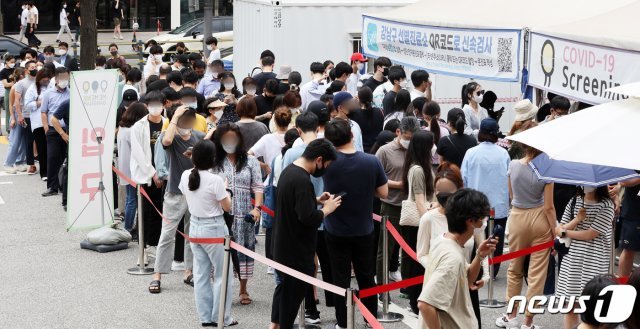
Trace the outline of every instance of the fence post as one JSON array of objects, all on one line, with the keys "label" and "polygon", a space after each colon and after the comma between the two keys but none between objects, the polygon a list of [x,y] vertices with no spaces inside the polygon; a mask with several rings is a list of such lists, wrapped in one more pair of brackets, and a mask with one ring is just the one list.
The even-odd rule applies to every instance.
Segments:
[{"label": "fence post", "polygon": [[153,268],[146,267],[145,260],[145,248],[144,229],[144,225],[142,203],[141,187],[139,183],[136,187],[137,193],[137,204],[138,236],[139,251],[138,256],[138,267],[130,268],[126,273],[133,275],[149,275],[155,272]]},{"label": "fence post", "polygon": [[355,327],[355,308],[353,296],[353,289],[349,287],[346,291],[346,295],[347,317],[347,329],[354,329]]},{"label": "fence post", "polygon": [[224,327],[224,322],[225,308],[227,293],[227,288],[229,279],[230,255],[230,249],[231,236],[227,235],[224,241],[224,256],[222,272],[222,283],[220,293],[220,302],[219,307],[218,322],[219,328]]},{"label": "fence post", "polygon": [[[389,284],[389,268],[388,231],[387,226],[388,220],[388,216],[382,216],[381,225],[381,232],[383,239],[382,254],[383,252],[383,263],[382,267],[383,275],[383,280],[382,285],[386,285]],[[389,293],[383,293],[383,312],[378,314],[378,321],[385,323],[397,322],[402,321],[404,315],[397,313],[393,312],[389,312]]]},{"label": "fence post", "polygon": [[[487,284],[488,292],[487,299],[479,301],[479,305],[482,307],[487,308],[501,308],[507,305],[505,302],[494,299],[493,283],[494,273],[494,266],[489,264],[489,281]],[[495,222],[495,212],[494,208],[491,208],[490,213],[488,220],[488,230],[489,234],[488,239],[493,234]],[[493,253],[489,254],[489,259],[493,259]]]}]

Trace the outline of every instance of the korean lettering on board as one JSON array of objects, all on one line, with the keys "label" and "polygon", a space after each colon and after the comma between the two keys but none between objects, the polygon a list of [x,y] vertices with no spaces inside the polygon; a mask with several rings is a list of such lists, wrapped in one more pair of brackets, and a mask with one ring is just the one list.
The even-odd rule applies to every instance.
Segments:
[{"label": "korean lettering on board", "polygon": [[[83,128],[82,133],[81,156],[84,161],[101,161],[100,157],[104,152],[104,146],[102,143],[98,143],[98,136],[105,136],[105,129],[102,127],[96,127],[95,130],[88,128]],[[101,177],[99,172],[91,172],[87,173],[84,173],[81,178],[81,194],[89,194],[89,198],[93,201],[99,189],[98,185]]]}]

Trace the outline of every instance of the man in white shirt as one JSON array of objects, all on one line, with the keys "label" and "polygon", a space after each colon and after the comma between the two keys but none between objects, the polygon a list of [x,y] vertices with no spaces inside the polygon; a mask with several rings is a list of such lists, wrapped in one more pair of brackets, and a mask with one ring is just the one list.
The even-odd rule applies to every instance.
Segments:
[{"label": "man in white shirt", "polygon": [[432,97],[431,88],[432,84],[429,80],[429,73],[424,70],[416,70],[411,73],[411,81],[414,87],[414,89],[410,91],[411,98],[411,102],[417,98],[422,97],[426,97],[427,101],[431,101]]},{"label": "man in white shirt", "polygon": [[352,94],[353,97],[357,96],[358,90],[358,85],[362,83],[360,83],[361,76],[361,72],[366,62],[366,58],[360,53],[353,53],[350,59],[351,61],[351,65],[353,72],[349,76],[346,83],[347,87],[347,91]]},{"label": "man in white shirt", "polygon": [[149,76],[154,75],[159,75],[160,66],[163,64],[163,49],[159,45],[155,45],[151,47],[149,52],[150,54],[144,67],[144,80],[148,79]]},{"label": "man in white shirt", "polygon": [[326,78],[326,76],[323,64],[318,62],[314,62],[310,65],[310,69],[312,76],[312,80],[302,85],[300,89],[300,93],[302,102],[302,109],[306,110],[308,106],[312,101],[319,100],[324,93],[324,89],[321,90],[320,81]]},{"label": "man in white shirt", "polygon": [[221,55],[220,51],[217,46],[218,42],[217,38],[212,36],[211,36],[207,38],[206,43],[207,47],[209,47],[211,51],[208,58],[207,63],[208,64],[212,64],[214,60],[216,60],[221,59]]},{"label": "man in white shirt", "polygon": [[26,4],[25,4],[23,5],[22,6],[22,10],[20,18],[20,22],[21,22],[20,28],[19,41],[22,42],[29,22],[29,12],[28,8]]},{"label": "man in white shirt", "polygon": [[37,8],[31,0],[27,5],[29,12],[28,19],[28,23],[25,35],[27,38],[30,46],[36,45],[34,46],[41,46],[41,41],[35,36],[35,32],[37,28],[39,21],[39,13]]}]

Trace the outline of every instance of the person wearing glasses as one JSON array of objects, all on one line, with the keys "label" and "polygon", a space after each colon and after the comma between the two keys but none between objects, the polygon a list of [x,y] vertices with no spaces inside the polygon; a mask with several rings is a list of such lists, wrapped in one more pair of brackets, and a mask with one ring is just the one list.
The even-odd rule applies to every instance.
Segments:
[{"label": "person wearing glasses", "polygon": [[489,117],[487,110],[483,108],[480,104],[482,102],[485,91],[483,90],[481,85],[473,81],[463,86],[461,94],[463,110],[465,114],[465,120],[467,124],[465,128],[465,134],[474,136],[477,140],[481,121]]}]

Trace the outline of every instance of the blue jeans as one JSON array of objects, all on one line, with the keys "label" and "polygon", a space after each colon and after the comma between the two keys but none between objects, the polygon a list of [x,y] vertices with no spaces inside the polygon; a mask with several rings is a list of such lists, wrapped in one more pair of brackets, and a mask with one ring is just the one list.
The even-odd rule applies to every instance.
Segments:
[{"label": "blue jeans", "polygon": [[126,189],[125,212],[125,229],[130,232],[133,228],[135,220],[135,216],[137,208],[137,193],[136,188],[130,185],[126,185]]},{"label": "blue jeans", "polygon": [[26,162],[26,141],[27,137],[26,133],[26,129],[19,124],[15,124],[17,125],[10,131],[9,138],[9,148],[6,159],[4,165],[6,167],[12,167],[15,165],[24,165]]},{"label": "blue jeans", "polygon": [[[217,322],[219,311],[222,283],[222,272],[225,251],[223,244],[204,244],[190,243],[193,254],[193,276],[196,307],[201,323],[206,323]],[[228,229],[222,216],[211,218],[204,218],[191,216],[190,231],[190,237],[195,238],[222,238],[229,234]],[[233,320],[230,313],[232,300],[233,280],[231,261],[229,265],[227,287],[225,304],[224,325],[229,325]],[[214,281],[212,287],[211,280],[211,275],[212,267],[214,270]]]}]

